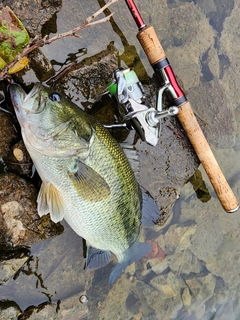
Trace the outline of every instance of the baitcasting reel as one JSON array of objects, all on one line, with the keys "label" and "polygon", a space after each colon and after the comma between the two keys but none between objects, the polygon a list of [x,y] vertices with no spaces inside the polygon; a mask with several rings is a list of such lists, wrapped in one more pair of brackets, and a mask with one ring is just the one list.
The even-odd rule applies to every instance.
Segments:
[{"label": "baitcasting reel", "polygon": [[[144,94],[143,87],[136,74],[133,70],[128,68],[124,69],[118,69],[113,72],[112,81],[108,89],[110,94],[115,100],[119,108],[120,113],[126,123],[130,125],[130,128],[136,130],[142,140],[155,147],[159,138],[161,127],[161,119],[168,116],[172,116],[178,114],[178,109],[175,105],[166,110],[162,110],[162,100],[163,92],[168,88],[169,84],[167,83],[158,91],[157,104],[156,109],[143,103]],[[108,127],[114,128],[117,125],[109,125]]]}]

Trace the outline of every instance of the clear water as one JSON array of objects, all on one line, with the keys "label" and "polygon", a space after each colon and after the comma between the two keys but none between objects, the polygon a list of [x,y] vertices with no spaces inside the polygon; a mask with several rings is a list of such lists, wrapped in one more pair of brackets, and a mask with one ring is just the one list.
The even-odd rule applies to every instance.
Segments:
[{"label": "clear water", "polygon": [[[30,306],[49,305],[32,314],[29,319],[160,319],[188,319],[225,320],[240,319],[240,254],[239,243],[240,212],[229,214],[225,213],[214,193],[206,175],[200,166],[203,177],[212,196],[210,201],[203,203],[197,197],[189,183],[182,188],[180,198],[174,205],[172,222],[161,230],[153,230],[155,240],[168,256],[163,262],[158,259],[142,260],[128,268],[119,281],[109,288],[107,282],[113,264],[95,272],[83,270],[84,265],[82,240],[69,228],[60,236],[32,246],[32,257],[23,267],[17,275],[9,280],[6,285],[0,287],[0,296],[2,300],[15,301],[23,312]],[[240,170],[239,109],[240,92],[239,87],[239,19],[240,7],[237,0],[197,0],[193,2],[181,0],[135,1],[146,23],[154,26],[174,70],[183,83],[192,105],[197,114],[207,125],[206,133],[216,157],[226,177],[238,198],[240,198],[239,174]],[[114,21],[119,30],[115,32],[112,24],[108,23],[86,29],[81,32],[82,38],[66,38],[42,49],[47,58],[52,61],[56,70],[69,59],[70,53],[76,55],[84,53],[83,58],[93,55],[105,48],[113,40],[116,47],[123,54],[128,45],[134,45],[148,74],[152,76],[152,70],[136,38],[137,28],[123,1],[120,1],[109,9],[115,12]],[[100,8],[97,0],[64,0],[62,9],[57,15],[57,32],[61,33],[79,25],[87,17]],[[85,305],[79,302],[80,295],[87,295],[88,301]],[[30,73],[25,77],[26,82],[34,80],[34,76]]]}]

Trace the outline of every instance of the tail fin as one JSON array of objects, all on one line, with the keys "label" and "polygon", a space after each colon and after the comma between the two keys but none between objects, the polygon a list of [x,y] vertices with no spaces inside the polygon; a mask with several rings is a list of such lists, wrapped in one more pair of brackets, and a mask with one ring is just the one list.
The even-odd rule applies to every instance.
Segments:
[{"label": "tail fin", "polygon": [[127,250],[125,258],[122,262],[118,262],[118,263],[113,270],[110,275],[109,280],[109,285],[113,284],[118,277],[123,273],[127,266],[138,260],[144,256],[151,250],[151,246],[147,243],[139,242],[139,240],[136,240],[131,247]]}]

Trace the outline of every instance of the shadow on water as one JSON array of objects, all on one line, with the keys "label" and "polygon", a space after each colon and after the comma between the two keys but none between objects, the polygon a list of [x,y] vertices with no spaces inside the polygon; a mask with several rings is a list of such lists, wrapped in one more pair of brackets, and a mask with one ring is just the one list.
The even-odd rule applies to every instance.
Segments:
[{"label": "shadow on water", "polygon": [[[205,174],[200,168],[181,189],[180,198],[173,206],[173,214],[167,225],[146,230],[147,237],[157,243],[156,250],[162,249],[167,255],[164,260],[158,256],[143,259],[128,267],[121,277],[112,287],[107,286],[109,275],[116,261],[96,271],[84,270],[85,261],[82,239],[64,223],[65,231],[59,236],[33,245],[29,251],[9,255],[4,261],[23,259],[22,265],[8,277],[3,273],[6,281],[1,281],[0,290],[1,310],[12,307],[21,311],[18,319],[43,319],[73,319],[88,319],[175,320],[208,320],[239,319],[240,305],[238,271],[240,263],[239,235],[240,220],[236,213],[231,217],[223,212]],[[177,52],[178,59],[176,69],[181,72],[181,58],[188,47],[193,53],[186,56],[184,62],[191,63],[198,51],[199,36],[195,25],[195,35],[179,42],[182,46],[171,44],[171,25],[166,25],[166,31],[155,18],[165,14],[162,20],[168,23],[168,17],[173,17],[181,6],[190,15],[193,10],[199,25],[206,24],[202,30],[213,30],[211,44],[202,43],[203,49],[196,62],[192,64],[195,74],[191,73],[182,80],[188,84],[186,89],[191,97],[191,90],[199,88],[202,82],[206,84],[221,80],[226,91],[231,79],[226,77],[232,63],[228,55],[229,51],[220,42],[227,16],[231,17],[237,1],[183,1],[177,0],[159,1],[155,0],[149,7],[149,2],[143,1],[139,6],[144,15],[151,21],[155,23],[171,57]],[[128,30],[126,14],[123,21],[118,16],[111,18],[110,25],[106,29],[107,45],[112,39],[122,51],[120,56],[122,65],[133,67],[141,80],[149,80],[146,62],[142,62],[141,49],[135,42],[132,46],[132,32],[138,33],[133,24]],[[228,175],[230,182],[239,195],[239,169],[235,162],[239,151],[232,148],[219,149],[213,145],[214,150]],[[73,52],[53,60],[54,52],[49,54],[55,70],[60,71],[75,59],[80,60],[91,54],[92,49],[98,49],[98,41],[93,48],[91,40],[101,36],[89,32],[88,37],[89,49],[74,48]],[[64,24],[59,17],[69,14],[65,5],[62,11],[44,25],[42,32],[46,34],[50,32],[55,33]],[[169,131],[168,141],[161,141],[162,147],[176,137]],[[234,98],[227,90],[227,95],[231,101],[233,108],[237,108]],[[127,139],[125,133],[115,133],[119,141]],[[162,3],[167,12],[157,14]],[[79,300],[84,295],[89,299],[84,305]],[[189,77],[198,77],[193,88]],[[92,104],[85,99],[86,109]],[[98,0],[100,6],[104,5],[106,1]],[[90,112],[95,113],[96,105]],[[175,29],[175,37],[180,36]],[[0,171],[4,169],[0,161]],[[119,4],[116,11],[122,6]]]}]

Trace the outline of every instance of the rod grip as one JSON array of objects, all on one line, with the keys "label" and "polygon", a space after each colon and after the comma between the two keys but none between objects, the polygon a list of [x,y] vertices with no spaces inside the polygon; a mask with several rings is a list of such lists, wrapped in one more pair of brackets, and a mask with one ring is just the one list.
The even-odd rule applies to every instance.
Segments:
[{"label": "rod grip", "polygon": [[137,37],[144,51],[147,56],[149,61],[152,66],[154,65],[161,60],[165,59],[166,55],[162,46],[153,27],[151,26],[146,26],[148,27],[144,27],[142,30],[141,29],[137,35]]},{"label": "rod grip", "polygon": [[234,194],[224,176],[218,164],[206,139],[192,110],[190,103],[188,101],[179,107],[179,112],[177,116],[181,123],[196,153],[204,168],[215,191],[225,211],[232,213],[238,210],[239,206],[238,202]]}]

